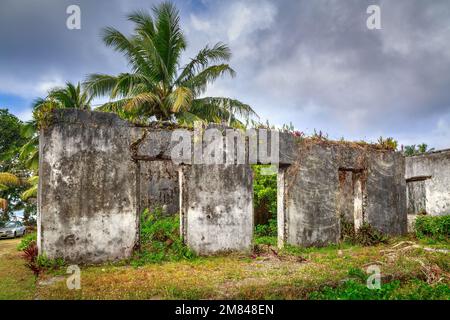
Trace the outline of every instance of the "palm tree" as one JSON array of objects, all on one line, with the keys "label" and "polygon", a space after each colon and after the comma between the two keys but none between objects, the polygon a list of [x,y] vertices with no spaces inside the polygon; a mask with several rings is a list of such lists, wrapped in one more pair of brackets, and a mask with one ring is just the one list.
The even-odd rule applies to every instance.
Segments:
[{"label": "palm tree", "polygon": [[20,148],[19,159],[25,162],[26,167],[32,171],[32,176],[26,181],[31,187],[23,192],[22,197],[24,201],[37,196],[38,173],[39,149],[39,128],[44,124],[52,109],[76,108],[74,109],[90,110],[90,105],[92,98],[87,91],[82,90],[80,83],[74,84],[67,82],[65,87],[59,88],[55,88],[49,91],[45,99],[39,98],[34,101],[33,106],[33,119],[27,122],[22,129],[22,135],[29,141]]},{"label": "palm tree", "polygon": [[80,83],[78,83],[75,85],[69,82],[66,82],[66,86],[61,88],[55,88],[49,91],[47,98],[47,101],[54,103],[60,108],[72,108],[86,110],[90,110],[90,105],[92,98],[87,91],[82,90]]},{"label": "palm tree", "polygon": [[124,54],[131,68],[131,73],[121,73],[115,76],[104,74],[91,74],[85,81],[86,88],[94,96],[100,96],[109,95],[111,101],[98,108],[103,111],[115,112],[124,117],[135,120],[146,121],[153,116],[158,120],[176,120],[183,123],[190,123],[196,120],[203,120],[217,122],[226,121],[230,124],[238,123],[237,116],[247,118],[256,115],[250,106],[233,99],[218,97],[199,98],[205,92],[208,84],[225,75],[235,76],[235,72],[226,62],[232,57],[229,47],[222,43],[204,47],[190,62],[180,68],[181,55],[186,49],[186,41],[181,29],[179,13],[173,4],[165,2],[153,8],[153,15],[143,11],[136,11],[128,16],[128,20],[134,23],[134,34],[128,37],[112,27],[108,27],[103,30],[103,40],[105,44]]},{"label": "palm tree", "polygon": [[431,152],[435,150],[434,148],[429,149],[427,144],[425,143],[421,143],[423,144],[419,144],[417,150],[419,154],[422,153],[424,153]]},{"label": "palm tree", "polygon": [[406,156],[410,156],[419,155],[424,153],[431,152],[435,150],[434,148],[429,149],[427,144],[426,143],[422,143],[422,144],[415,145],[405,146],[404,151],[404,153]]}]

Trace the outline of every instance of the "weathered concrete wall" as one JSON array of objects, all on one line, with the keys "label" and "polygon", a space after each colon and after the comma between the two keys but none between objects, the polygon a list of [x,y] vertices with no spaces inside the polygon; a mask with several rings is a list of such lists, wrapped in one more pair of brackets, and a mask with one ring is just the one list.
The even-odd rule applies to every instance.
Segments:
[{"label": "weathered concrete wall", "polygon": [[160,160],[158,161],[139,161],[140,181],[140,210],[148,209],[152,211],[158,208],[162,210],[165,215],[174,215],[179,213],[179,184],[177,167],[169,160]]},{"label": "weathered concrete wall", "polygon": [[282,246],[286,242],[293,245],[310,246],[315,245],[319,246],[338,242],[340,237],[340,215],[344,215],[348,220],[352,215],[351,210],[353,206],[353,223],[358,213],[363,216],[361,222],[368,222],[374,227],[387,234],[402,234],[406,232],[405,186],[404,177],[404,158],[398,153],[371,149],[335,143],[314,143],[310,141],[298,142],[296,148],[297,158],[289,167],[281,167],[278,181],[279,197],[278,211],[279,245]]},{"label": "weathered concrete wall", "polygon": [[406,172],[405,177],[407,181],[408,193],[408,213],[415,214],[423,208],[428,215],[445,215],[450,214],[450,150],[443,150],[406,158]]},{"label": "weathered concrete wall", "polygon": [[80,263],[94,263],[128,257],[136,244],[138,237],[138,217],[136,195],[136,182],[137,176],[135,163],[132,161],[129,146],[140,134],[141,129],[132,127],[112,114],[69,110],[56,112],[51,126],[41,131],[40,140],[40,149],[38,231],[38,242],[39,252],[45,254],[50,258],[62,257],[69,261]]},{"label": "weathered concrete wall", "polygon": [[231,251],[250,252],[252,247],[253,227],[253,194],[252,171],[249,165],[193,165],[180,168],[180,186],[181,230],[185,243],[197,253],[201,255],[205,255]]},{"label": "weathered concrete wall", "polygon": [[[223,135],[231,129],[212,125],[216,130],[205,135],[198,145],[192,131],[183,132],[190,142],[186,146],[186,156],[177,166],[171,162],[174,150],[180,151],[178,142],[172,139],[173,127],[161,126],[136,127],[113,114],[72,110],[56,111],[52,124],[41,133],[40,150],[40,172],[38,230],[38,244],[40,252],[51,258],[62,257],[69,261],[93,263],[129,257],[139,241],[139,216],[144,208],[164,207],[168,214],[181,210],[181,232],[186,243],[199,254],[212,254],[225,251],[251,251],[254,224],[252,172],[249,163],[266,163],[276,155],[280,165],[278,181],[278,208],[279,242],[305,246],[335,243],[340,239],[340,215],[353,220],[357,226],[366,222],[388,234],[403,234],[406,230],[404,159],[400,154],[345,144],[298,142],[289,134],[269,135],[270,139],[264,144],[265,131],[259,131],[254,135],[231,130],[236,135],[231,138]],[[223,160],[223,164],[207,164],[218,160]],[[270,149],[273,141],[280,149]],[[237,141],[246,141],[242,146]]]}]

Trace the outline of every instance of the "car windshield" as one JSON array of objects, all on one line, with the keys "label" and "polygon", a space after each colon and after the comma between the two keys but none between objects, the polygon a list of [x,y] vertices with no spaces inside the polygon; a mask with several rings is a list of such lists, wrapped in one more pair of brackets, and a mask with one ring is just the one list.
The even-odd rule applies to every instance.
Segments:
[{"label": "car windshield", "polygon": [[16,225],[16,223],[14,222],[10,222],[6,223],[4,227],[7,228],[15,227]]}]

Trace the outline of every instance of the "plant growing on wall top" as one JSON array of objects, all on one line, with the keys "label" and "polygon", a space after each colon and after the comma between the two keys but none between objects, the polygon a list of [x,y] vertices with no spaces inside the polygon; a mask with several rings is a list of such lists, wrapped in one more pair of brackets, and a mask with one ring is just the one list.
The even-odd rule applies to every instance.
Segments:
[{"label": "plant growing on wall top", "polygon": [[418,145],[413,145],[405,146],[404,149],[404,154],[407,156],[412,156],[421,154],[429,152],[434,151],[434,148],[429,149],[427,144],[423,143]]},{"label": "plant growing on wall top", "polygon": [[181,55],[186,49],[186,42],[185,37],[181,29],[179,12],[170,2],[165,2],[153,8],[153,15],[145,11],[136,11],[128,16],[128,20],[134,23],[134,33],[128,37],[112,27],[108,27],[103,30],[103,40],[106,45],[111,47],[125,56],[131,68],[131,72],[116,75],[92,74],[88,77],[85,83],[87,89],[95,96],[109,95],[111,101],[98,108],[102,111],[116,112],[123,117],[144,122],[153,116],[158,120],[176,120],[181,123],[191,123],[197,120],[205,120],[211,122],[220,122],[227,121],[230,126],[240,124],[237,117],[248,118],[256,115],[251,107],[237,100],[221,97],[199,97],[206,91],[207,85],[226,75],[234,76],[235,72],[226,62],[230,59],[231,53],[229,47],[221,42],[211,46],[207,45],[193,58],[187,64],[180,68]]}]

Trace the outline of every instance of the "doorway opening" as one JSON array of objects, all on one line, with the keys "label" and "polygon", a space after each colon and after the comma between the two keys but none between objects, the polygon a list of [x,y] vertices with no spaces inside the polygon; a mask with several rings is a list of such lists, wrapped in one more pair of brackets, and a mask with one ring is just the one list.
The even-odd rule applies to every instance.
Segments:
[{"label": "doorway opening", "polygon": [[277,180],[278,168],[273,165],[252,165],[253,175],[253,195],[254,217],[254,244],[265,244],[277,247]]}]

